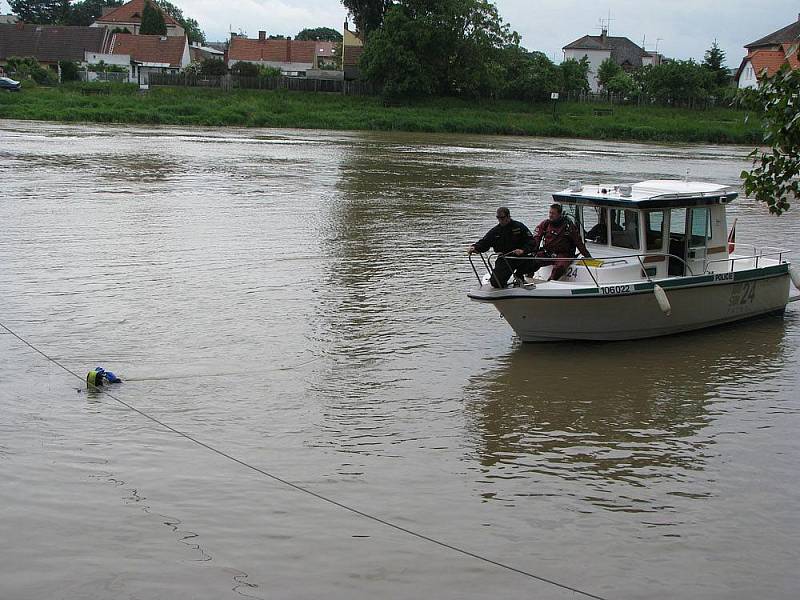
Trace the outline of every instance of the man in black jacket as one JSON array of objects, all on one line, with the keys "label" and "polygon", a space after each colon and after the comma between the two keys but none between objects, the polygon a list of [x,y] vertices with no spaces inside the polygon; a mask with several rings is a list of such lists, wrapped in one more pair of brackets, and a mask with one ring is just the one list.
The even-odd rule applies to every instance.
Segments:
[{"label": "man in black jacket", "polygon": [[[519,257],[531,255],[534,251],[533,234],[523,223],[511,219],[510,212],[507,207],[499,207],[496,213],[498,225],[492,228],[482,239],[470,246],[468,250],[469,254],[477,252],[484,252],[492,248],[497,254]],[[506,287],[509,278],[513,272],[517,280],[521,279],[530,267],[530,261],[508,259],[498,256],[490,280],[493,287],[500,288]]]}]

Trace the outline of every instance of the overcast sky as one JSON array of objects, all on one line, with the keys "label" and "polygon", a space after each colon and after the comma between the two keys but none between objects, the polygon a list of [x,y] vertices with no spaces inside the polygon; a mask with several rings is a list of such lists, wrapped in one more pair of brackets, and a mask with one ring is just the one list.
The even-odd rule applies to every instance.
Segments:
[{"label": "overcast sky", "polygon": [[[767,3],[747,0],[607,0],[600,2],[586,0],[495,0],[503,18],[522,35],[523,45],[529,49],[542,51],[558,62],[562,57],[562,46],[586,34],[599,34],[599,21],[611,15],[610,34],[624,36],[640,44],[644,36],[646,49],[653,50],[658,39],[658,49],[669,57],[702,60],[704,52],[715,38],[727,54],[729,67],[737,67],[744,52],[742,46],[796,20],[800,9],[798,0],[771,0]],[[328,26],[340,30],[347,14],[338,0],[173,0],[187,15],[196,18],[210,41],[226,39],[230,26],[235,31],[242,30],[254,38],[260,29],[277,34],[294,35],[304,27]],[[0,13],[10,12],[8,1],[0,0]]]}]

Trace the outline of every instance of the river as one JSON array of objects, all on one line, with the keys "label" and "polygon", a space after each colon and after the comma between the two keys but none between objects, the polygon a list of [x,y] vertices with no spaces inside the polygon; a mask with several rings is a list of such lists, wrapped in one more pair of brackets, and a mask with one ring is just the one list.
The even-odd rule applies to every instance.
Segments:
[{"label": "river", "polygon": [[[749,148],[414,134],[71,125],[0,121],[0,321],[79,376],[100,364],[127,380],[113,391],[120,400],[266,472],[392,523],[564,585],[614,599],[795,599],[800,591],[800,485],[796,476],[800,458],[800,311],[795,304],[781,317],[650,341],[523,346],[491,307],[470,302],[464,294],[474,281],[464,249],[493,225],[496,205],[509,205],[514,216],[532,226],[544,217],[551,193],[572,178],[594,183],[685,176],[737,186]],[[225,598],[442,599],[581,598],[574,592],[477,560],[344,510],[237,464],[162,428],[105,395],[87,393],[80,381],[0,329],[0,599],[221,599]],[[730,209],[739,220],[737,240],[792,247],[800,233],[800,208],[775,219],[753,201],[739,198]]]}]

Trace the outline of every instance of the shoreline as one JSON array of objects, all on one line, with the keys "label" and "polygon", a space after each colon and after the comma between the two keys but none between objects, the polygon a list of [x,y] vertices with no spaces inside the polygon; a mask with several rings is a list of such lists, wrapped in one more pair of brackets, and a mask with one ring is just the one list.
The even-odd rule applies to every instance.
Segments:
[{"label": "shoreline", "polygon": [[[241,90],[225,91],[202,88],[159,87],[141,95],[134,85],[111,85],[105,94],[87,94],[86,90],[101,89],[87,84],[66,84],[57,88],[27,87],[21,92],[0,94],[0,119],[92,124],[159,125],[210,127],[277,128],[341,131],[382,131],[586,139],[590,140],[735,145],[760,145],[762,129],[756,119],[745,122],[746,112],[729,108],[699,110],[665,107],[563,102],[557,106],[557,119],[553,115],[553,105],[499,100],[470,101],[457,98],[435,98],[387,108],[378,97],[346,96],[309,92]],[[595,114],[596,109],[603,109],[603,114]]]}]

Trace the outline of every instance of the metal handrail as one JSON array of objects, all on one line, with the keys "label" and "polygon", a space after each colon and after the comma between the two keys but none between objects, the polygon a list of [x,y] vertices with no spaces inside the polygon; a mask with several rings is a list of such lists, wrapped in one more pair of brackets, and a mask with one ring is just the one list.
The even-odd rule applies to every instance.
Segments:
[{"label": "metal handrail", "polygon": [[755,254],[751,256],[741,256],[737,257],[731,256],[727,258],[710,260],[706,260],[704,264],[704,270],[707,271],[709,265],[717,263],[731,262],[729,272],[733,272],[734,262],[739,261],[755,261],[755,268],[758,268],[759,259],[774,256],[778,256],[778,263],[784,263],[783,256],[788,250],[777,249],[773,252]]},{"label": "metal handrail", "polygon": [[[480,255],[482,261],[485,267],[490,274],[494,272],[494,266],[491,261],[492,257],[502,258],[504,260],[537,260],[554,262],[560,260],[569,260],[580,263],[584,266],[597,287],[601,286],[600,285],[597,278],[586,263],[589,260],[611,260],[631,258],[636,258],[642,267],[645,277],[648,282],[653,282],[646,271],[642,257],[662,256],[668,258],[674,258],[682,263],[691,276],[695,276],[694,272],[686,260],[679,256],[669,253],[651,253],[641,254],[619,255],[604,257],[579,258],[577,257],[571,259],[562,257],[540,257],[529,255],[518,256],[498,253],[489,255],[488,259],[484,257],[484,253],[475,253]],[[473,261],[473,254],[469,254],[470,263],[478,281],[482,287],[483,281],[479,275]],[[512,265],[508,265],[510,269]]]}]

